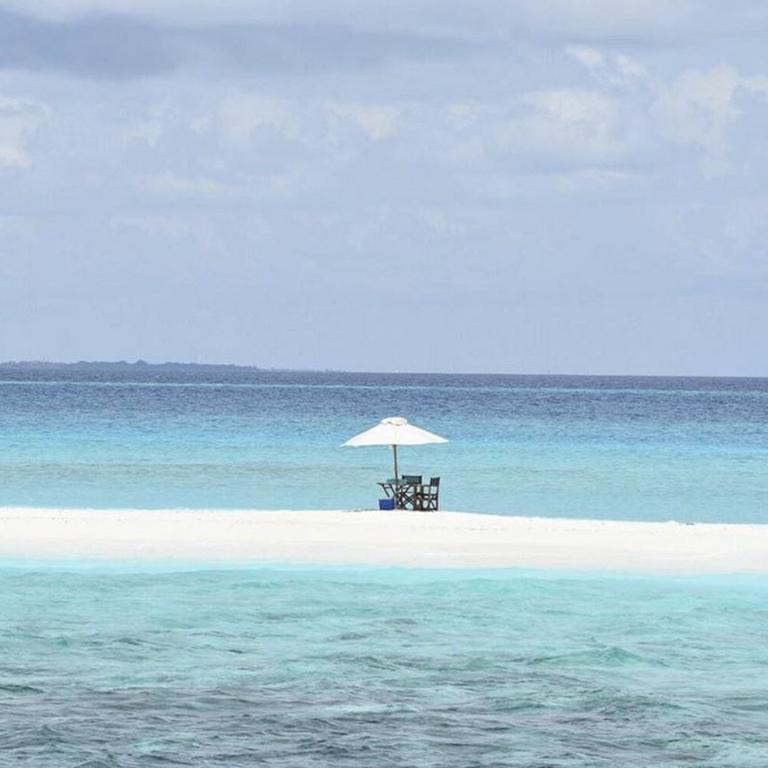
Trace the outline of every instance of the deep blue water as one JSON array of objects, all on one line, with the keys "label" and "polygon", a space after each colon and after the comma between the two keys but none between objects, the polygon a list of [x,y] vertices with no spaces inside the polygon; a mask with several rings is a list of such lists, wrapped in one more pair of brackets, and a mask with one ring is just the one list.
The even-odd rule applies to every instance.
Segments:
[{"label": "deep blue water", "polygon": [[442,508],[508,514],[688,521],[766,521],[768,512],[768,380],[602,377],[464,376],[246,372],[188,374],[57,372],[0,372],[0,506],[141,507],[363,508],[376,506],[378,480],[392,475],[387,448],[341,449],[341,442],[386,416],[400,415],[450,438],[449,445],[402,449],[402,471],[442,476]]},{"label": "deep blue water", "polygon": [[143,768],[153,766],[246,767],[469,768],[476,766],[524,766],[528,768],[654,768],[695,765],[710,768],[764,768],[768,760],[768,650],[768,581],[763,578],[674,579],[526,574],[513,572],[328,569],[255,569],[195,571],[22,568],[0,567],[0,765],[40,768]]},{"label": "deep blue water", "polygon": [[455,376],[241,372],[222,374],[101,374],[70,372],[0,374],[0,505],[121,507],[373,508],[379,495],[375,482],[391,475],[391,459],[387,448],[341,449],[341,442],[387,415],[400,415],[450,438],[449,445],[402,449],[402,471],[442,476],[442,508],[498,513],[623,519],[764,521],[768,518],[768,380],[599,377]]}]

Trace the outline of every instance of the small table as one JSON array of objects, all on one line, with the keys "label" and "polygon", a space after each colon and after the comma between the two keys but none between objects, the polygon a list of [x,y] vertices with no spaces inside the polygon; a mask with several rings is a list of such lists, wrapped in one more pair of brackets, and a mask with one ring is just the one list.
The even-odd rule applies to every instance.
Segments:
[{"label": "small table", "polygon": [[395,498],[395,509],[419,510],[423,509],[423,500],[425,496],[425,490],[430,488],[429,484],[422,484],[399,481],[385,481],[377,483],[383,490],[387,498]]}]

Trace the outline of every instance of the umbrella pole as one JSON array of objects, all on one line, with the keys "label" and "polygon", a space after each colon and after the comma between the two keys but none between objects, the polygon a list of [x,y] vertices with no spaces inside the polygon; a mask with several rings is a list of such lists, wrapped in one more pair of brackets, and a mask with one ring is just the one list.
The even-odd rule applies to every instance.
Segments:
[{"label": "umbrella pole", "polygon": [[397,445],[393,443],[392,448],[393,453],[394,473],[395,486],[394,488],[395,508],[400,510],[400,496],[398,482],[398,468]]}]

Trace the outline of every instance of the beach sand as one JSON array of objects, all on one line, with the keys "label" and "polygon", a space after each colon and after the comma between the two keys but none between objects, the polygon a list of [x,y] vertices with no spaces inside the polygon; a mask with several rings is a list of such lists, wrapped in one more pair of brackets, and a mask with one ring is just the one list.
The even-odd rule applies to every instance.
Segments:
[{"label": "beach sand", "polygon": [[83,559],[250,563],[270,563],[440,567],[506,567],[670,573],[768,572],[768,525],[656,523],[498,516],[452,512],[427,513],[396,511],[103,510],[1,508],[0,513],[0,558],[15,560],[38,559]]}]

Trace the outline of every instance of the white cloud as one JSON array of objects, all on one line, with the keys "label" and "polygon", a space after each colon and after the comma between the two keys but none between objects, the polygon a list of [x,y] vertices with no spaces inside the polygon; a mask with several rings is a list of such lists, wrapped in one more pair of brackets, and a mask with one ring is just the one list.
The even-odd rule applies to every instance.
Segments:
[{"label": "white cloud", "polygon": [[380,105],[340,104],[331,104],[329,110],[332,114],[352,121],[371,141],[378,141],[394,136],[397,132],[400,115],[400,110],[394,106]]},{"label": "white cloud", "polygon": [[212,116],[208,113],[203,115],[199,115],[191,119],[189,126],[193,133],[200,135],[204,135],[211,129],[212,121]]},{"label": "white cloud", "polygon": [[605,95],[595,91],[576,89],[557,89],[535,92],[525,96],[523,100],[537,109],[539,113],[545,114],[567,124],[581,124],[590,126],[596,133],[604,134],[609,131],[615,119],[615,106],[613,101]]},{"label": "white cloud", "polygon": [[625,54],[619,53],[604,52],[590,46],[567,46],[566,53],[574,58],[587,68],[591,75],[600,83],[611,86],[629,86],[646,77],[647,73],[645,67],[635,59]]},{"label": "white cloud", "polygon": [[527,94],[519,99],[524,111],[500,122],[496,133],[498,146],[505,150],[526,156],[536,164],[542,164],[546,173],[550,162],[571,167],[613,161],[622,149],[622,141],[618,126],[618,113],[615,101],[606,95],[595,90],[571,89],[551,89]]},{"label": "white cloud", "polygon": [[137,141],[145,144],[152,149],[156,148],[163,132],[163,123],[161,119],[155,117],[131,125],[126,129],[125,134],[126,140],[130,142]]},{"label": "white cloud", "polygon": [[617,71],[622,77],[624,82],[644,78],[647,74],[645,67],[633,58],[623,54],[618,54],[614,56],[614,63]]},{"label": "white cloud", "polygon": [[602,52],[594,48],[587,46],[568,46],[565,52],[574,57],[589,69],[593,71],[598,70],[605,66],[606,61],[605,56]]},{"label": "white cloud", "polygon": [[33,100],[29,99],[0,96],[0,167],[28,167],[31,161],[28,151],[28,140],[40,124],[49,114],[47,107]]},{"label": "white cloud", "polygon": [[184,216],[162,215],[116,215],[111,218],[109,224],[116,231],[138,231],[150,237],[167,240],[181,240],[194,237],[199,234],[195,227]]},{"label": "white cloud", "polygon": [[253,137],[260,132],[274,133],[286,138],[294,140],[299,138],[299,125],[290,102],[286,100],[247,92],[239,92],[228,95],[221,104],[219,111],[219,118],[224,136],[235,145],[248,145]]},{"label": "white cloud", "polygon": [[672,84],[661,89],[653,109],[653,113],[662,135],[670,141],[697,147],[705,153],[705,169],[711,173],[721,173],[728,170],[729,147],[727,129],[741,114],[736,97],[739,91],[768,96],[768,77],[746,77],[730,66],[722,65],[706,71],[689,70],[680,75]]},{"label": "white cloud", "polygon": [[413,215],[415,219],[427,229],[432,236],[438,239],[450,240],[464,236],[466,232],[466,227],[460,219],[449,211],[434,206],[432,207],[422,207],[414,211]]},{"label": "white cloud", "polygon": [[180,176],[169,173],[151,177],[147,182],[147,188],[152,192],[164,196],[174,198],[184,197],[189,198],[205,198],[209,199],[217,197],[225,191],[225,187],[212,179],[204,177],[197,177],[193,178]]}]

